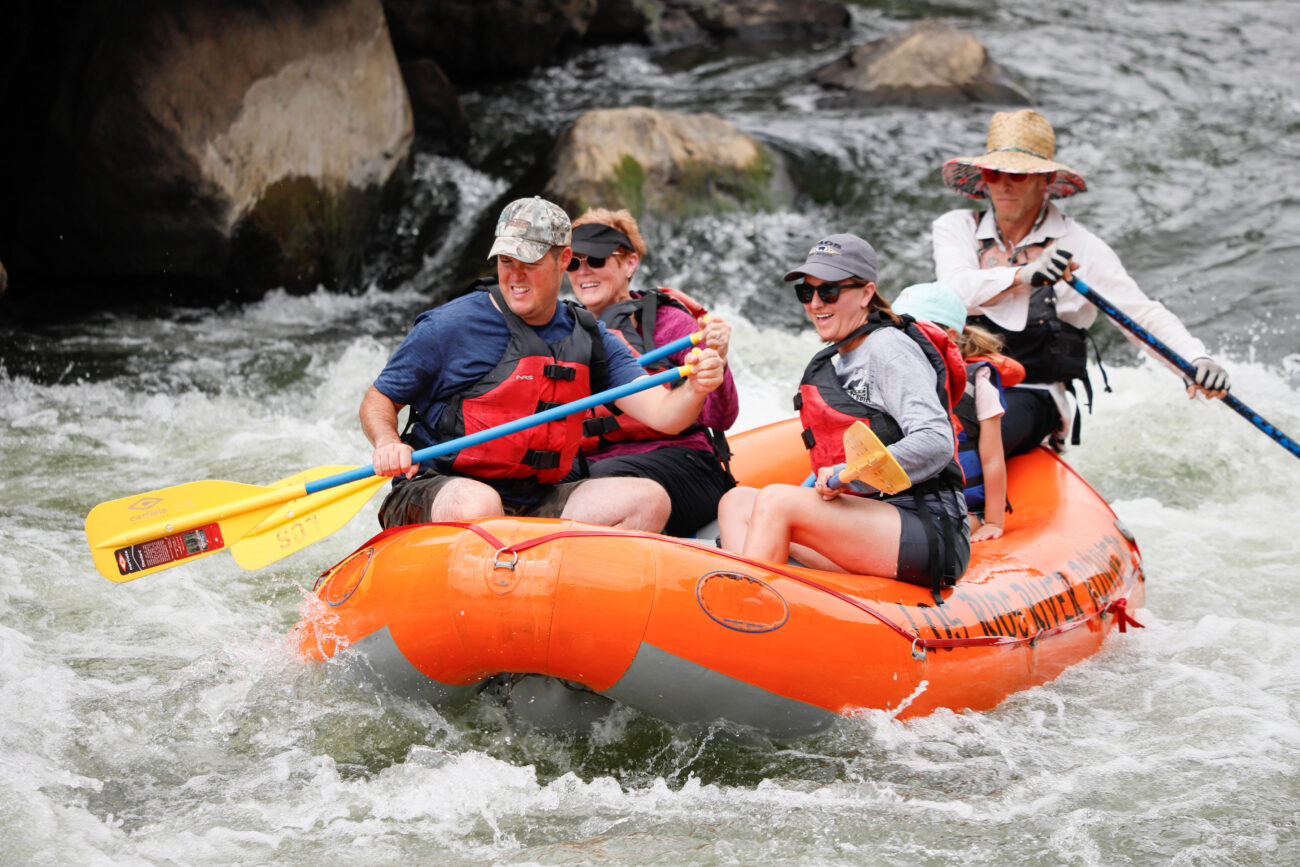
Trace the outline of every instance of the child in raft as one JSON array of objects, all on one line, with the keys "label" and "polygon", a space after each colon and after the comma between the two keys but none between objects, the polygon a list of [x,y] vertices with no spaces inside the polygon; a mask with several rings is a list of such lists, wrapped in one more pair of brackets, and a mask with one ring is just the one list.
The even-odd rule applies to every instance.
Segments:
[{"label": "child in raft", "polygon": [[958,435],[958,457],[965,475],[965,493],[973,542],[999,538],[1004,533],[1004,517],[1007,510],[1007,475],[1001,435],[1001,419],[1005,411],[1004,389],[1022,381],[1025,370],[1017,361],[1001,354],[1002,342],[998,336],[980,327],[966,324],[966,309],[956,292],[942,283],[925,283],[908,286],[893,303],[895,313],[934,323],[944,329],[957,345],[966,363],[967,385],[965,393],[954,410],[960,424]]}]

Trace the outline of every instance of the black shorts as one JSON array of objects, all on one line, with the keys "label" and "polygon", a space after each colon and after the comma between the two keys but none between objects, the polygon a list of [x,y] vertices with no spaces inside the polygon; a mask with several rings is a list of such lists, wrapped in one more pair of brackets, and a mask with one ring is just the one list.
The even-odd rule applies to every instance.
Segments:
[{"label": "black shorts", "polygon": [[[944,490],[923,495],[931,517],[935,521],[938,538],[938,556],[944,583],[951,584],[966,570],[970,557],[970,532],[964,495],[957,490]],[[890,497],[885,501],[899,509],[901,520],[897,579],[927,587],[932,586],[930,549],[923,517],[918,511],[914,497],[909,493]]]},{"label": "black shorts", "polygon": [[1004,393],[1006,409],[1001,421],[1004,452],[1008,458],[1031,451],[1061,426],[1061,417],[1055,401],[1049,391],[1036,388],[1009,388]]},{"label": "black shorts", "polygon": [[[452,475],[445,475],[427,469],[410,480],[398,477],[381,507],[379,517],[380,526],[384,528],[429,522],[433,504],[442,487],[450,480],[463,477]],[[551,518],[559,518],[569,498],[580,482],[566,482],[553,485],[541,485],[536,488],[537,502],[524,503],[502,497],[502,505],[505,515]]]},{"label": "black shorts", "polygon": [[701,527],[717,518],[718,500],[737,483],[735,479],[725,470],[712,452],[681,446],[664,446],[649,452],[587,461],[587,478],[626,477],[646,478],[658,482],[668,493],[673,510],[663,533],[676,536],[691,536]]}]

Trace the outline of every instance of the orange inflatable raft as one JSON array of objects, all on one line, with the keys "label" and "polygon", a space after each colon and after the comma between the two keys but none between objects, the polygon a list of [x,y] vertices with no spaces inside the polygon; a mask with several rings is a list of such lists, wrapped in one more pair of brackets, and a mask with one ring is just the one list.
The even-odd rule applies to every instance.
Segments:
[{"label": "orange inflatable raft", "polygon": [[[338,655],[400,693],[426,698],[441,707],[463,702],[489,686],[507,691],[512,707],[540,724],[582,725],[617,701],[674,724],[729,720],[780,738],[810,734],[859,709],[881,709],[906,717],[942,708],[980,710],[993,707],[1011,693],[1046,682],[1096,651],[1113,629],[1136,625],[1127,611],[1144,603],[1144,582],[1138,548],[1102,497],[1056,455],[1041,449],[1009,462],[1009,497],[1013,507],[1002,539],[976,544],[967,573],[937,601],[929,590],[890,579],[828,572],[743,558],[704,541],[622,531],[559,520],[494,518],[465,523],[416,525],[382,532],[323,575],[293,634],[301,655],[318,661]],[[800,482],[808,469],[796,419],[733,436],[733,469],[742,483]]]}]

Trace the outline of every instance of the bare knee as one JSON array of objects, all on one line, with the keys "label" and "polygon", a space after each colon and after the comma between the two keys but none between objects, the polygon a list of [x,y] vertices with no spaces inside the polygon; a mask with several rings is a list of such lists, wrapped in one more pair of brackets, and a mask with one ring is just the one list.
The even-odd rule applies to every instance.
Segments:
[{"label": "bare knee", "polygon": [[719,502],[718,521],[722,547],[731,550],[739,550],[743,547],[758,489],[744,486],[738,486],[726,492]]},{"label": "bare knee", "polygon": [[441,521],[473,520],[477,518],[502,516],[504,512],[499,494],[490,486],[480,482],[465,478],[458,478],[447,482],[438,493],[431,507],[430,521],[436,522]]},{"label": "bare knee", "polygon": [[[786,520],[800,509],[800,495],[805,489],[793,487],[789,485],[770,485],[756,492],[751,509],[751,521],[757,523],[775,520]],[[806,502],[801,505],[807,506]]]},{"label": "bare knee", "polygon": [[671,502],[666,490],[658,483],[649,479],[630,477],[609,477],[588,480],[577,487],[566,504],[562,514],[563,518],[625,529],[660,532],[666,524],[671,512]]},{"label": "bare knee", "polygon": [[616,525],[624,528],[652,532],[661,532],[671,516],[672,506],[671,500],[665,488],[657,482],[647,479],[629,479],[638,484],[629,492],[634,498],[632,509],[623,523]]}]

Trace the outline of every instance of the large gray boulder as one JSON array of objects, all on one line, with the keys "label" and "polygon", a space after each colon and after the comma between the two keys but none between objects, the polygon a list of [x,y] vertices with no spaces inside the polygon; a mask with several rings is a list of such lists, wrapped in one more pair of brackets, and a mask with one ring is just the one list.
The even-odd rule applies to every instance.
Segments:
[{"label": "large gray boulder", "polygon": [[279,285],[302,290],[337,283],[356,263],[357,250],[375,221],[383,190],[402,171],[413,138],[411,112],[379,0],[326,0],[309,4],[282,0],[213,5],[197,0],[139,0],[126,15],[114,4],[86,4],[73,26],[72,47],[50,115],[47,159],[55,180],[43,190],[36,211],[58,229],[58,247],[36,244],[34,269],[54,274],[110,276],[181,285],[201,283],[254,292]]},{"label": "large gray boulder", "polygon": [[838,0],[639,0],[640,5],[650,10],[650,35],[657,42],[689,42],[703,39],[753,41],[817,40],[837,36],[849,29],[851,20],[847,7]]},{"label": "large gray boulder", "polygon": [[689,115],[639,107],[590,111],[580,116],[561,136],[552,154],[553,173],[543,193],[576,213],[591,207],[626,208],[635,213],[681,214],[707,212],[741,206],[766,207],[789,195],[789,186],[779,159],[768,149],[724,119],[705,114]]},{"label": "large gray boulder", "polygon": [[894,103],[921,105],[937,105],[977,100],[1028,105],[1030,97],[1009,78],[991,58],[983,45],[971,35],[939,20],[925,20],[900,33],[859,46],[843,58],[825,66],[814,73],[815,80],[822,84],[842,89],[848,101],[867,104]]}]

